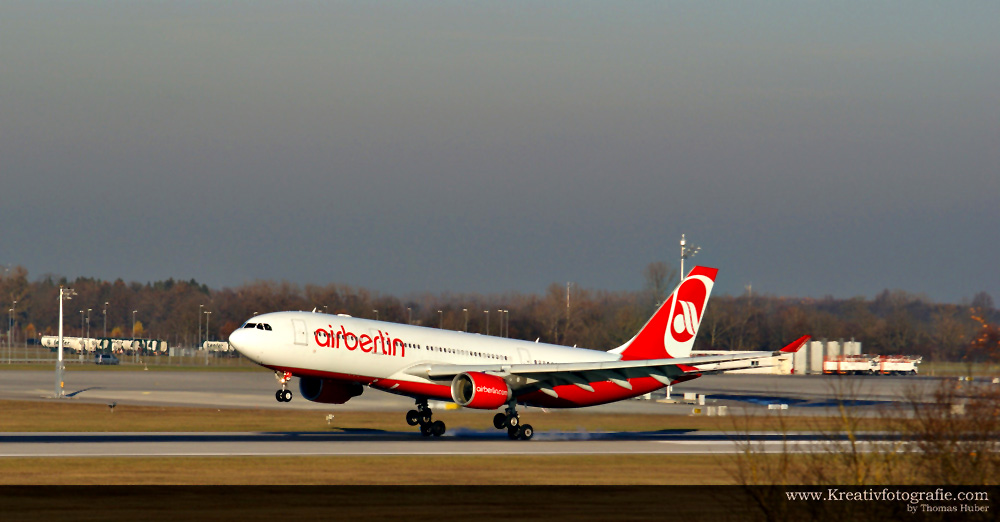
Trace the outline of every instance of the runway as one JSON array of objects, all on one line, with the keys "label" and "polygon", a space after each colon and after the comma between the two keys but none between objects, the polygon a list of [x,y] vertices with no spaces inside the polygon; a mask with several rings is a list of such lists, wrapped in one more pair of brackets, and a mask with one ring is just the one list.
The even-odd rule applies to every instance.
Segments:
[{"label": "runway", "polygon": [[[541,432],[530,442],[508,440],[505,434],[495,431],[457,430],[441,438],[424,438],[414,433],[371,431],[340,433],[314,432],[248,433],[0,433],[0,457],[181,457],[252,456],[368,456],[571,455],[681,454],[731,454],[744,451],[747,439],[737,441],[730,433],[673,431],[638,433]],[[748,434],[757,452],[800,451],[823,451],[829,444],[843,444],[844,440],[831,440],[814,433],[792,433],[761,432]]]},{"label": "runway", "polygon": [[[396,432],[361,430],[338,432],[227,433],[0,433],[0,456],[41,457],[299,456],[496,455],[731,454],[744,450],[744,445],[721,433],[671,431],[614,433],[578,431],[536,431],[533,441],[509,441],[503,431],[452,428],[441,438],[424,438],[414,431]],[[413,406],[413,399],[370,389],[343,405],[316,404],[297,397],[290,403],[276,403],[272,392],[278,387],[270,371],[126,371],[101,369],[86,371],[68,369],[66,376],[66,401],[195,407],[312,410],[327,411],[405,411]],[[734,416],[749,410],[766,410],[768,404],[789,404],[788,414],[819,415],[836,411],[834,398],[846,393],[855,400],[860,415],[879,415],[880,406],[902,400],[907,395],[926,394],[939,382],[934,379],[905,377],[849,377],[745,375],[712,375],[673,389],[675,398],[688,391],[709,396],[707,404],[727,405]],[[0,371],[0,399],[52,401],[53,371]],[[831,441],[816,433],[791,434],[757,433],[752,434],[757,451],[818,451],[843,441]],[[622,413],[658,415],[689,415],[693,404],[669,404],[648,400],[629,400],[606,405],[567,411],[585,413]],[[297,392],[297,381],[290,388]]]},{"label": "runway", "polygon": [[[297,395],[291,403],[277,403],[272,395],[278,387],[272,373],[265,371],[119,371],[108,369],[81,371],[67,366],[65,394],[69,400],[100,403],[117,402],[123,404],[227,408],[330,410],[330,405],[307,402],[298,397],[298,381],[294,378],[289,387]],[[875,411],[877,407],[904,400],[907,396],[926,397],[940,380],[926,377],[727,375],[708,375],[673,388],[673,397],[680,400],[685,392],[706,395],[708,405],[726,405],[732,410],[765,408],[770,404],[788,404],[790,414],[819,415],[837,406],[836,397],[850,398],[857,406]],[[4,371],[0,368],[0,399],[27,400],[51,399],[54,393],[54,371]],[[413,406],[413,399],[367,388],[362,395],[333,408],[338,411],[405,411]],[[628,400],[615,403],[569,411],[612,413],[684,414],[691,413],[692,403],[670,404],[646,400]]]}]

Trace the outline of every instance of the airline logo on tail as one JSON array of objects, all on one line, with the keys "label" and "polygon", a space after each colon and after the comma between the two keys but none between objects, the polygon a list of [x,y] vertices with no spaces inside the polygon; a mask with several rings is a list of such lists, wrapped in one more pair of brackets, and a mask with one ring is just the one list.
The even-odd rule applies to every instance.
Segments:
[{"label": "airline logo on tail", "polygon": [[[673,301],[673,306],[670,314],[672,318],[668,324],[672,327],[667,329],[674,340],[679,343],[686,343],[694,337],[700,324],[704,307],[707,301],[708,291],[705,284],[700,278],[690,277],[684,281],[676,291]],[[664,335],[665,346],[670,346],[671,340]]]},{"label": "airline logo on tail", "polygon": [[626,345],[610,352],[622,354],[622,360],[639,360],[688,357],[693,346],[718,270],[713,268],[697,266],[692,270],[638,334]]}]

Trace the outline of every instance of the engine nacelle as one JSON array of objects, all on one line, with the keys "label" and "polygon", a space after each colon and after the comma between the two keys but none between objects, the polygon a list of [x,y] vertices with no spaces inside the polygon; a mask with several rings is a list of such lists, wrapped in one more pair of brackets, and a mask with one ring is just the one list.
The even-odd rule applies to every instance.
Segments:
[{"label": "engine nacelle", "polygon": [[466,372],[458,375],[454,378],[451,387],[452,398],[458,404],[464,407],[479,409],[496,409],[506,404],[511,397],[512,393],[507,383],[503,378],[479,372]]},{"label": "engine nacelle", "polygon": [[301,396],[306,399],[313,402],[336,404],[342,404],[354,397],[361,395],[363,391],[363,386],[355,382],[316,378],[317,377],[301,377],[299,385]]}]

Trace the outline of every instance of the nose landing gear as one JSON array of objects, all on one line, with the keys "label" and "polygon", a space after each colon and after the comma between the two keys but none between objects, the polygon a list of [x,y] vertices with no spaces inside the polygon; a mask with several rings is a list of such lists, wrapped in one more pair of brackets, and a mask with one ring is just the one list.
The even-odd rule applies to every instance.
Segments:
[{"label": "nose landing gear", "polygon": [[288,382],[292,376],[292,372],[284,372],[276,371],[275,376],[281,385],[281,389],[275,392],[275,397],[278,402],[290,402],[293,396],[292,392],[286,388]]},{"label": "nose landing gear", "polygon": [[431,436],[440,437],[446,432],[446,425],[441,421],[433,421],[432,416],[432,412],[429,407],[426,399],[420,399],[416,401],[416,409],[408,411],[406,415],[406,420],[409,425],[413,426],[420,425],[420,431],[421,435],[427,437]]}]

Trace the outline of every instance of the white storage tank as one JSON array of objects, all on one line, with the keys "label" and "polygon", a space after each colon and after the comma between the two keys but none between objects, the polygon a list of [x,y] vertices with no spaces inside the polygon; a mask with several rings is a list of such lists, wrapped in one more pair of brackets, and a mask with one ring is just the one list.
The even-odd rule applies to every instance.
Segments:
[{"label": "white storage tank", "polygon": [[825,354],[827,358],[831,359],[839,357],[841,354],[841,349],[840,342],[836,341],[830,341],[826,343],[826,352]]},{"label": "white storage tank", "polygon": [[822,373],[822,367],[824,355],[824,341],[811,341],[808,346],[808,373]]},{"label": "white storage tank", "polygon": [[807,356],[808,346],[803,347],[793,354],[793,362],[792,360],[793,373],[797,375],[804,375],[808,373]]},{"label": "white storage tank", "polygon": [[844,343],[844,355],[861,355],[861,343],[857,341],[852,340]]}]

